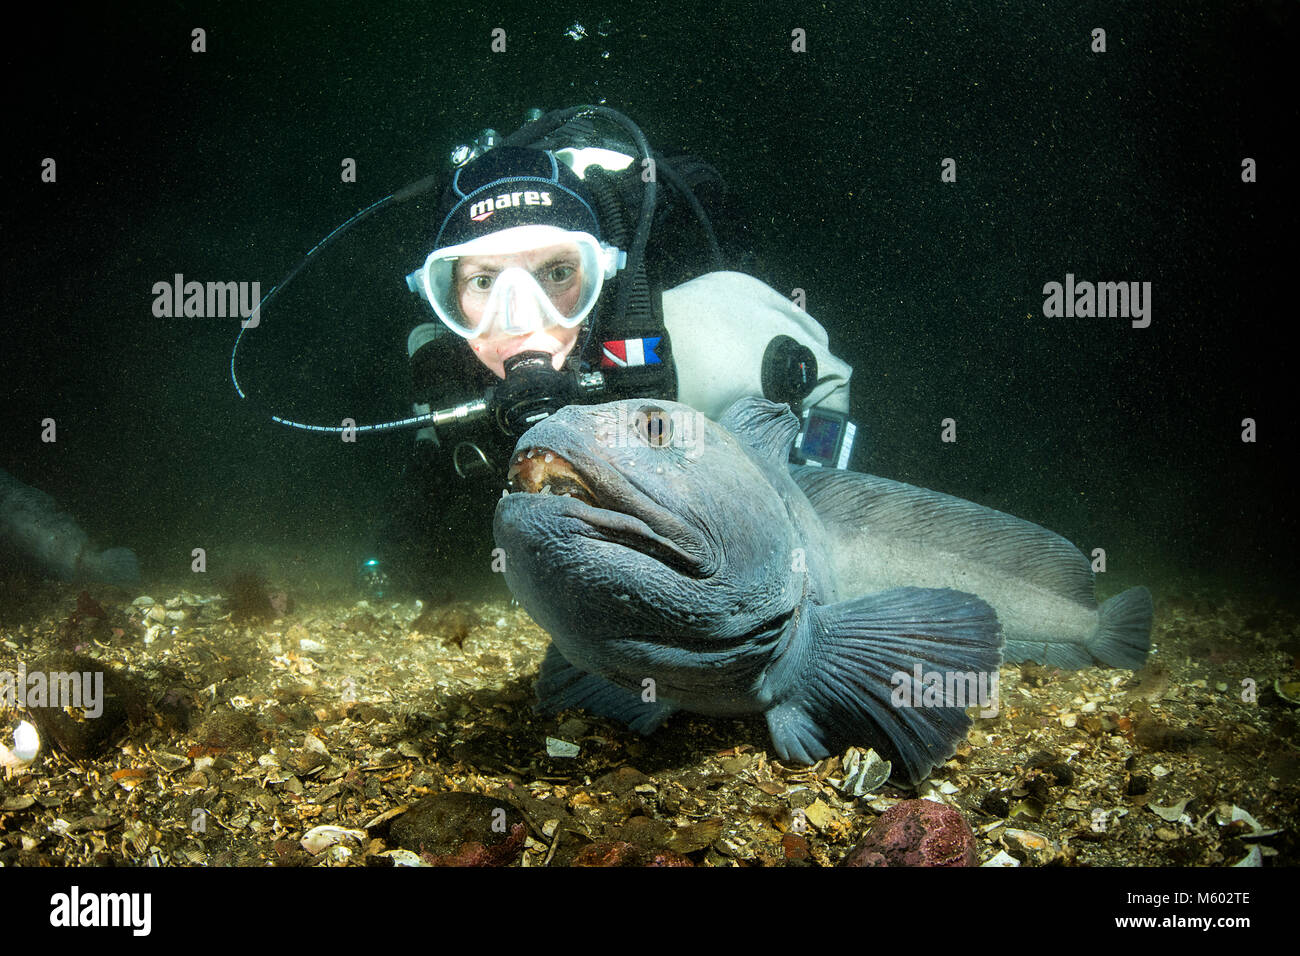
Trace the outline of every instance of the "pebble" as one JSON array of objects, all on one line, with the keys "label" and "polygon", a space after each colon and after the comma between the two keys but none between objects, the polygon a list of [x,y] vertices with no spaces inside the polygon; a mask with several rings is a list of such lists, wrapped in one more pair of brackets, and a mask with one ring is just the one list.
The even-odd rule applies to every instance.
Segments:
[{"label": "pebble", "polygon": [[579,745],[573,743],[548,736],[546,739],[547,756],[562,758],[570,758],[578,756],[580,749]]},{"label": "pebble", "polygon": [[144,689],[145,685],[132,673],[104,667],[101,663],[83,655],[61,652],[50,656],[31,669],[51,672],[103,674],[100,703],[101,713],[93,719],[84,719],[80,710],[53,706],[37,707],[28,702],[28,716],[39,731],[42,741],[60,750],[73,760],[95,759],[111,751],[119,734],[127,728],[128,712],[143,713],[148,695]]},{"label": "pebble", "polygon": [[188,766],[191,760],[183,755],[163,750],[156,749],[151,752],[151,757],[159,767],[168,772],[173,772]]},{"label": "pebble", "polygon": [[587,734],[589,726],[586,722],[579,718],[569,718],[560,724],[558,731],[563,739],[576,738],[580,738]]},{"label": "pebble", "polygon": [[1277,834],[1280,830],[1263,828],[1251,814],[1237,806],[1220,805],[1216,810],[1216,820],[1221,825],[1229,825],[1239,822],[1243,823],[1252,831],[1248,834],[1242,834],[1242,839],[1255,839]]},{"label": "pebble", "polygon": [[1148,808],[1155,814],[1168,822],[1178,822],[1183,816],[1185,808],[1189,801],[1186,797],[1184,799],[1175,804],[1168,806],[1161,806],[1154,804],[1147,804]]},{"label": "pebble", "polygon": [[390,830],[391,841],[401,847],[425,854],[425,861],[440,865],[504,866],[514,862],[522,851],[526,832],[520,812],[512,805],[502,800],[484,795],[457,791],[450,791],[431,795],[420,800],[392,823]]},{"label": "pebble", "polygon": [[36,726],[25,720],[18,723],[13,732],[14,745],[12,750],[0,743],[0,765],[7,770],[22,769],[34,761],[40,749],[40,741]]},{"label": "pebble", "polygon": [[649,782],[649,778],[634,767],[624,766],[615,771],[603,775],[595,780],[592,786],[594,792],[612,792],[620,796],[633,791],[639,785]]},{"label": "pebble", "polygon": [[1009,808],[1008,801],[1003,797],[994,793],[987,793],[981,801],[980,808],[983,812],[996,817],[1006,817],[1009,812]]},{"label": "pebble", "polygon": [[837,786],[843,791],[857,797],[861,797],[877,790],[886,783],[892,771],[891,763],[882,759],[872,748],[864,752],[855,747],[850,747],[846,753],[842,762],[844,770],[843,779]]},{"label": "pebble", "polygon": [[1006,837],[1014,841],[1027,850],[1038,852],[1046,851],[1050,846],[1050,842],[1046,836],[1038,832],[1011,828],[1007,828],[1003,832]]},{"label": "pebble", "polygon": [[803,810],[808,821],[820,832],[825,832],[833,826],[842,822],[842,817],[832,809],[819,798]]},{"label": "pebble", "polygon": [[419,855],[411,851],[403,849],[398,849],[386,851],[380,855],[390,858],[395,866],[418,867],[425,866]]},{"label": "pebble", "polygon": [[353,830],[331,825],[320,825],[308,831],[301,841],[303,848],[313,855],[317,855],[345,840],[363,841],[367,835],[364,830]]},{"label": "pebble", "polygon": [[1263,867],[1262,854],[1259,846],[1252,846],[1246,856],[1242,860],[1232,865],[1235,867]]},{"label": "pebble", "polygon": [[1009,812],[1009,818],[1023,817],[1029,820],[1036,820],[1040,819],[1045,809],[1042,801],[1029,797],[1018,802]]},{"label": "pebble", "polygon": [[1000,850],[997,854],[981,865],[984,867],[1018,867],[1022,864],[1004,850]]}]

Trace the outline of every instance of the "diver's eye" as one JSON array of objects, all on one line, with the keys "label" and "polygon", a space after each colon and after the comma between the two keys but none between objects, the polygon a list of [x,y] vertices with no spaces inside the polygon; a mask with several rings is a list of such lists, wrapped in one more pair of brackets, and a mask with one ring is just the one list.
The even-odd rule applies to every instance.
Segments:
[{"label": "diver's eye", "polygon": [[545,282],[554,285],[562,285],[568,283],[576,273],[577,270],[571,266],[566,264],[557,264],[547,269],[543,276]]},{"label": "diver's eye", "polygon": [[672,441],[673,427],[670,415],[664,410],[656,406],[643,406],[638,412],[636,418],[636,429],[641,438],[649,446],[658,448],[667,446]]}]

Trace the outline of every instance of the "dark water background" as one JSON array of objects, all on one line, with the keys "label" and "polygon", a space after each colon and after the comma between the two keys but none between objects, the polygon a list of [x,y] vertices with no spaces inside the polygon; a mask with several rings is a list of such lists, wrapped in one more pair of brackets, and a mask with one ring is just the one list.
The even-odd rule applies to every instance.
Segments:
[{"label": "dark water background", "polygon": [[[12,35],[4,53],[8,117],[0,223],[6,332],[0,466],[51,493],[104,542],[136,547],[150,572],[185,570],[191,548],[239,540],[303,551],[360,548],[411,448],[409,432],[347,444],[270,425],[238,401],[227,377],[233,320],[154,318],[152,284],[173,277],[275,283],[322,236],[361,207],[436,168],[452,144],[486,125],[513,131],[526,108],[605,102],[639,121],[653,145],[689,148],[718,166],[746,207],[761,277],[783,292],[800,286],[838,353],[854,365],[853,411],[869,433],[871,470],[1006,509],[1108,553],[1112,580],[1164,585],[1201,580],[1286,596],[1296,571],[1290,462],[1296,424],[1292,388],[1294,157],[1281,148],[1298,117],[1290,64],[1298,33],[1294,4],[1078,3],[829,4],[787,13],[761,4],[521,7],[422,3],[189,5],[150,12],[37,12],[46,24]],[[406,412],[405,332],[425,318],[401,280],[429,251],[419,207],[409,207],[361,226],[295,282],[267,352],[282,389],[312,421],[383,421]],[[1044,319],[1042,286],[1070,272],[1080,279],[1153,282],[1153,324],[1141,331],[1122,319]],[[789,52],[791,28],[807,29],[809,53]],[[939,442],[939,421],[957,419],[959,443]],[[55,446],[38,441],[41,418],[59,422]],[[58,160],[58,185],[38,181],[45,156]],[[1107,30],[1107,54],[1088,52],[1092,27]],[[1259,183],[1240,183],[1244,156],[1259,161]],[[340,183],[342,157],[357,159],[359,182]],[[959,183],[940,183],[942,158],[957,159]],[[189,53],[192,28],[206,28],[208,53]],[[490,30],[507,30],[507,54],[489,53]],[[1259,442],[1240,442],[1242,418],[1258,420]],[[562,36],[576,19],[592,34],[579,43]]]}]

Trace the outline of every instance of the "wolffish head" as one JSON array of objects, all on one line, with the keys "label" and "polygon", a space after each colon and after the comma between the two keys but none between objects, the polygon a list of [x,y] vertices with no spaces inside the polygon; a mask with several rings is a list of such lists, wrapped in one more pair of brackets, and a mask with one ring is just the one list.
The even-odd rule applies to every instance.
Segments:
[{"label": "wolffish head", "polygon": [[[801,601],[804,585],[792,559],[801,542],[785,498],[785,446],[767,455],[692,409],[678,403],[631,400],[596,406],[568,406],[531,429],[520,438],[509,470],[513,492],[499,501],[495,521],[496,543],[504,550],[505,574],[512,591],[577,666],[572,639],[592,644],[644,639],[709,653],[789,612]],[[783,407],[762,403],[762,414],[793,419]]]}]

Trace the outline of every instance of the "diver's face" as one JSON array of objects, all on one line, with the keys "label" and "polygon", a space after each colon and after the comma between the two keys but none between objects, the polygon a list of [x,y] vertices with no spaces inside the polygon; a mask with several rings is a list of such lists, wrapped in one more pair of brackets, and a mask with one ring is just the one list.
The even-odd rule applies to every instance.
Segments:
[{"label": "diver's face", "polygon": [[[476,357],[499,377],[505,378],[504,363],[510,357],[523,351],[540,351],[549,354],[556,370],[560,369],[576,342],[580,327],[568,328],[552,323],[537,295],[538,287],[561,316],[576,314],[582,290],[581,262],[571,246],[557,245],[512,254],[464,257],[456,262],[456,288],[458,305],[471,326],[480,323],[490,305],[495,313],[484,333],[467,340]],[[534,278],[536,287],[526,282],[512,284],[500,291],[493,303],[491,297],[499,275],[509,268],[522,269]]]}]

